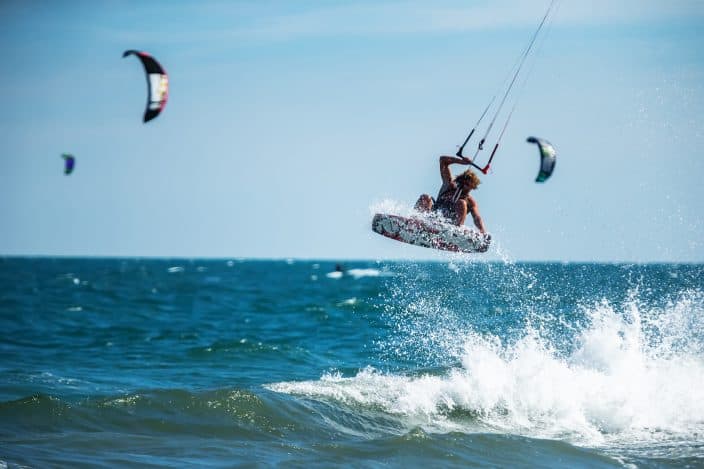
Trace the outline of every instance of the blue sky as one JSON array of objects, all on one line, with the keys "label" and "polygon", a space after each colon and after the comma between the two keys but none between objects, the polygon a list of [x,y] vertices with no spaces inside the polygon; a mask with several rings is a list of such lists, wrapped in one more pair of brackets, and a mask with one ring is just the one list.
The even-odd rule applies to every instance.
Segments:
[{"label": "blue sky", "polygon": [[[0,255],[147,256],[374,259],[446,259],[447,255],[395,242],[371,233],[369,226],[375,208],[413,203],[420,192],[438,192],[438,155],[454,153],[504,79],[543,15],[549,1],[256,1],[212,2],[4,2],[0,8],[0,52],[3,59],[0,80]],[[484,259],[655,262],[704,262],[704,136],[701,117],[704,113],[703,1],[600,0],[589,2],[561,0],[529,66],[529,77],[492,169],[475,196],[496,246]],[[145,125],[140,122],[147,93],[142,70],[136,58],[120,58],[126,48],[153,53],[170,74],[170,98],[163,115]],[[543,185],[534,183],[538,168],[537,149],[524,141],[530,135],[547,138],[559,149],[554,176]],[[61,173],[61,152],[77,156],[76,172],[68,177]]]}]

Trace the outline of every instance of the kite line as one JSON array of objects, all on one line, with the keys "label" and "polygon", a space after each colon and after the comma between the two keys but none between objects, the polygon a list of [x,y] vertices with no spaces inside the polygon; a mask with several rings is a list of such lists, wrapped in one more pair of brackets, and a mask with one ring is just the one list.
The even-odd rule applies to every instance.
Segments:
[{"label": "kite line", "polygon": [[492,119],[479,143],[476,151],[473,157],[469,159],[463,155],[464,148],[473,135],[495,100],[496,95],[491,99],[487,107],[478,120],[457,152],[456,156],[469,160],[469,164],[479,170],[484,174],[488,173],[492,161],[497,151],[502,137],[515,110],[517,101],[512,108],[501,131],[486,165],[481,167],[474,162],[480,151],[483,150],[483,146],[491,131],[526,61],[540,32],[545,24],[547,19],[558,0],[552,0],[539,25],[533,34],[529,43],[514,66],[515,72],[496,110]]}]

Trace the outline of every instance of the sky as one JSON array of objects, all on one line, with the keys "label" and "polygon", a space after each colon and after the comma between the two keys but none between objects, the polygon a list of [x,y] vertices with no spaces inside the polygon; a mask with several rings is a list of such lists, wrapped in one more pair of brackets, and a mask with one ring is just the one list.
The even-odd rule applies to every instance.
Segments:
[{"label": "sky", "polygon": [[[153,1],[81,2],[4,1],[0,5],[0,255],[342,259],[448,259],[448,254],[396,242],[370,232],[373,213],[413,204],[420,193],[436,194],[440,185],[438,156],[454,154],[493,96],[502,94],[511,70],[550,4],[549,0],[358,0]],[[495,246],[481,260],[591,262],[704,262],[704,46],[704,1],[558,0],[489,139],[492,145],[511,105],[516,107],[492,167],[474,196]],[[145,125],[141,121],[146,99],[145,75],[136,57],[120,58],[127,48],[150,52],[169,72],[170,96],[163,114]],[[556,170],[545,184],[535,183],[539,162],[537,147],[524,141],[531,134],[552,141],[558,152]],[[63,175],[61,153],[76,155],[76,172]]]}]

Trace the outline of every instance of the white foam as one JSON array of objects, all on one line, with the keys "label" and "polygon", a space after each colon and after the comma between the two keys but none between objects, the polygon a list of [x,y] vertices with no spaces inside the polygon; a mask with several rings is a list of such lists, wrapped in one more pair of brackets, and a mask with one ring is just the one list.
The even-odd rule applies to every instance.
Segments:
[{"label": "white foam", "polygon": [[388,271],[371,268],[355,268],[344,271],[334,271],[326,273],[326,277],[333,279],[339,279],[346,275],[346,276],[350,276],[356,279],[367,277],[382,277],[393,276],[393,273]]},{"label": "white foam", "polygon": [[355,305],[359,302],[357,298],[356,297],[352,297],[344,300],[342,302],[338,303],[338,306],[351,306]]},{"label": "white foam", "polygon": [[387,272],[383,272],[377,269],[371,268],[356,268],[352,269],[346,270],[346,274],[351,276],[356,279],[366,277],[377,277],[386,275],[390,274]]},{"label": "white foam", "polygon": [[704,327],[702,319],[704,296],[691,291],[665,308],[645,310],[634,299],[617,308],[606,302],[585,308],[587,322],[574,331],[576,339],[570,350],[558,352],[542,333],[527,326],[524,336],[509,345],[493,336],[467,332],[460,338],[463,344],[456,353],[461,364],[438,375],[407,376],[381,372],[367,367],[351,378],[329,373],[314,381],[277,383],[267,386],[272,390],[311,398],[338,401],[346,405],[369,406],[400,417],[410,426],[421,425],[428,431],[503,432],[539,438],[563,439],[575,444],[602,446],[654,445],[665,442],[700,441],[704,426]]}]

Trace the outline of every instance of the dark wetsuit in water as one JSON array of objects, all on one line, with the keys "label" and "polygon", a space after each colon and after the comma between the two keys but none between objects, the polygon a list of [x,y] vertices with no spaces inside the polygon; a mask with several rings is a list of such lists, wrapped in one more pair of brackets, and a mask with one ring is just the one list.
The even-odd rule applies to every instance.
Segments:
[{"label": "dark wetsuit in water", "polygon": [[457,214],[455,208],[456,203],[460,198],[460,190],[454,182],[449,183],[443,183],[433,204],[432,210],[441,214],[446,218],[450,220],[454,223],[457,218]]}]

